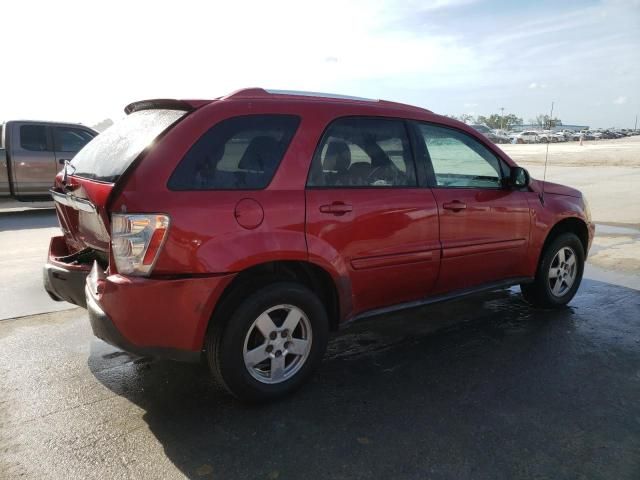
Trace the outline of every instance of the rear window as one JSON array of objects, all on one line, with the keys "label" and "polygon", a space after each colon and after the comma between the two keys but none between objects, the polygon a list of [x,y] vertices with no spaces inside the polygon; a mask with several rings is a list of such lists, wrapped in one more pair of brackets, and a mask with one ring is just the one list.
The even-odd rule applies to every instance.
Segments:
[{"label": "rear window", "polygon": [[107,182],[114,182],[118,179],[141,152],[148,146],[164,131],[183,116],[187,112],[179,110],[152,109],[135,112],[115,124],[96,137],[80,150],[70,163],[75,167],[74,175]]},{"label": "rear window", "polygon": [[299,117],[287,115],[252,115],[232,118],[222,121],[211,128],[191,147],[170,178],[168,186],[173,190],[206,190],[263,189],[269,184],[294,135],[299,123]]}]

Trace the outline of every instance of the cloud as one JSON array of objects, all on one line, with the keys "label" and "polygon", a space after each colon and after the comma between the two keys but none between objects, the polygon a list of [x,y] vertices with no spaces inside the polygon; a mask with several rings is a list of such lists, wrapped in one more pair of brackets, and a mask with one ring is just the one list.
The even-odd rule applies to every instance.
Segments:
[{"label": "cloud", "polygon": [[627,103],[628,99],[626,96],[618,96],[617,98],[613,100],[613,103],[617,105],[622,105]]},{"label": "cloud", "polygon": [[[522,8],[519,2],[464,0],[325,0],[321,8],[310,10],[304,2],[285,0],[275,5],[257,0],[236,2],[184,2],[178,12],[171,0],[154,0],[154,22],[147,22],[150,1],[112,0],[98,23],[86,22],[81,0],[65,0],[74,6],[62,12],[55,2],[42,1],[36,17],[32,15],[34,0],[5,3],[3,13],[13,20],[2,27],[6,37],[19,37],[25,29],[37,33],[24,37],[20,49],[10,49],[4,63],[15,65],[21,74],[4,78],[0,96],[3,117],[48,117],[92,124],[106,118],[120,119],[122,105],[143,98],[214,98],[247,85],[294,90],[331,91],[344,94],[401,101],[445,113],[462,113],[456,108],[488,114],[502,107],[526,119],[546,110],[551,100],[557,100],[564,120],[600,126],[613,125],[636,114],[637,100],[632,94],[640,78],[638,22],[640,0],[572,0],[560,3],[544,0],[534,8]],[[58,68],[56,56],[40,56],[44,38],[51,49],[59,49],[80,37],[76,55],[84,61],[71,76],[54,76],[43,84],[39,72]],[[69,22],[75,26],[46,39],[51,21]],[[589,99],[603,101],[602,109],[589,103]],[[143,38],[153,38],[141,51]],[[211,19],[224,19],[211,28]],[[33,57],[42,59],[36,63],[24,60]],[[167,58],[171,58],[172,69],[166,69]],[[158,35],[158,31],[171,31],[172,35]],[[629,97],[616,100],[615,93]]]},{"label": "cloud", "polygon": [[543,89],[547,87],[547,85],[543,83],[531,82],[528,87],[530,89]]},{"label": "cloud", "polygon": [[434,10],[455,7],[467,5],[476,2],[476,0],[436,0],[429,2],[418,2],[419,7],[424,11],[427,10]]}]

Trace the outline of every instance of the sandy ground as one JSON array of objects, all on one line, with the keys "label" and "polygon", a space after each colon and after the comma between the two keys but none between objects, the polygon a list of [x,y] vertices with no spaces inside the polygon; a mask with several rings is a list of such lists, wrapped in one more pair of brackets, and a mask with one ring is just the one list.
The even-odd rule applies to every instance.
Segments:
[{"label": "sandy ground", "polygon": [[[593,219],[597,224],[596,237],[590,254],[589,263],[597,267],[624,275],[640,276],[640,135],[623,139],[595,141],[589,141],[580,146],[578,142],[569,142],[549,145],[547,180],[571,186],[582,191],[589,202]],[[547,144],[513,145],[499,145],[504,151],[520,165],[528,169],[532,176],[539,179],[543,178],[545,157]]]},{"label": "sandy ground", "polygon": [[[598,223],[616,223],[640,225],[640,135],[623,139],[584,142],[583,147],[577,142],[568,142],[549,145],[548,163],[546,178],[550,181],[564,184],[577,188],[584,193],[590,204],[593,218]],[[534,144],[526,145],[508,144],[499,146],[519,164],[529,170],[532,176],[539,179],[543,179],[546,144]]]}]

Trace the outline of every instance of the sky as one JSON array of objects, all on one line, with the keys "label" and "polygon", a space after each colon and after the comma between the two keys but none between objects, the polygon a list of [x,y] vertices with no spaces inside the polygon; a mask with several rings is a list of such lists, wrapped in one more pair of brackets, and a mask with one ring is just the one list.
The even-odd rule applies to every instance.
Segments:
[{"label": "sky", "polygon": [[268,1],[176,1],[112,0],[99,2],[63,0],[50,1],[16,0],[2,3],[0,31],[3,44],[0,68],[0,121],[29,118],[80,122],[91,126],[106,118],[121,119],[125,104],[146,98],[215,98],[244,87],[318,91],[385,99],[416,105],[443,114],[487,115],[500,112],[513,113],[526,121],[550,110],[552,100],[555,104],[554,114],[566,124],[630,128],[640,110],[640,0],[486,1],[463,0],[403,1]]}]

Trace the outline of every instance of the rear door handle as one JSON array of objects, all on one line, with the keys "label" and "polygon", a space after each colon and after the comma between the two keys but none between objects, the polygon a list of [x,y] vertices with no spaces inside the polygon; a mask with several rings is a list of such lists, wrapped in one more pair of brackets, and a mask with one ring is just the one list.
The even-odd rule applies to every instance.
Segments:
[{"label": "rear door handle", "polygon": [[463,210],[467,208],[466,204],[460,201],[456,200],[455,201],[444,203],[443,206],[444,209],[451,210],[455,212]]},{"label": "rear door handle", "polygon": [[323,213],[332,214],[338,216],[343,215],[347,213],[352,212],[353,208],[352,205],[349,205],[342,202],[334,202],[327,205],[321,205],[319,208],[320,212]]}]

